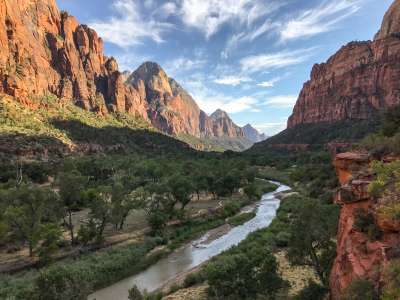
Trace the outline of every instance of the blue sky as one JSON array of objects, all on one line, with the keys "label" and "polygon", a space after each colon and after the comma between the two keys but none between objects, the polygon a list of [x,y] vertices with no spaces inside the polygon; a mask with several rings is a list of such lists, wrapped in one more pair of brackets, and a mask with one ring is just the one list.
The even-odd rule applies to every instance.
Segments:
[{"label": "blue sky", "polygon": [[379,28],[384,14],[393,0],[164,0],[57,0],[59,7],[77,17],[79,21],[96,29],[105,42],[105,55],[117,57],[121,70],[134,70],[143,62],[149,60],[157,62],[191,94],[203,110],[210,114],[218,108],[226,110],[238,125],[251,123],[259,130],[271,135],[285,128],[287,119],[304,82],[309,79],[311,68],[314,63],[324,62],[343,45],[351,41],[372,39]]}]

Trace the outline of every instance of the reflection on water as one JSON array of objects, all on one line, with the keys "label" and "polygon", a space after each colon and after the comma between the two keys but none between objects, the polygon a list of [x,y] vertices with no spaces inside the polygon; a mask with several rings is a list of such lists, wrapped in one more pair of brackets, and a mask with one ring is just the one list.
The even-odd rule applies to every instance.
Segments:
[{"label": "reflection on water", "polygon": [[153,291],[161,287],[170,280],[175,278],[180,274],[193,268],[237,244],[246,238],[250,233],[268,226],[276,215],[276,212],[279,207],[280,202],[275,196],[276,193],[286,191],[291,188],[277,183],[279,187],[275,192],[269,193],[264,195],[257,205],[256,216],[251,220],[240,226],[235,227],[221,237],[208,244],[202,244],[207,238],[207,234],[198,240],[171,254],[146,270],[134,276],[125,279],[104,289],[100,290],[89,296],[89,300],[128,300],[128,291],[133,285],[137,285],[141,290]]}]

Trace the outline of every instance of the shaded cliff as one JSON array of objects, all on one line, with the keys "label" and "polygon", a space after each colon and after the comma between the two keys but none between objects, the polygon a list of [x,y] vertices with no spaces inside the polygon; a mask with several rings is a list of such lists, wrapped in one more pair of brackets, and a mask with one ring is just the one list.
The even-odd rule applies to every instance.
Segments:
[{"label": "shaded cliff", "polygon": [[366,120],[374,116],[377,112],[390,107],[400,102],[400,24],[400,0],[396,0],[385,16],[380,30],[373,41],[359,42],[352,42],[342,48],[325,63],[315,65],[312,70],[310,81],[305,83],[291,116],[288,121],[288,129],[300,124],[327,122],[331,123],[343,120]]},{"label": "shaded cliff", "polygon": [[[372,181],[376,179],[376,175],[371,166],[370,156],[362,153],[343,153],[336,156],[334,163],[341,186],[336,194],[335,202],[341,205],[341,209],[337,241],[337,256],[334,262],[330,277],[331,299],[340,299],[341,295],[353,281],[361,279],[370,281],[374,286],[377,293],[381,294],[388,284],[385,275],[390,264],[400,257],[399,247],[400,243],[400,221],[386,215],[382,213],[389,203],[398,203],[398,193],[393,194],[389,193],[380,196],[372,195],[370,187]],[[399,158],[387,156],[381,159],[384,165],[394,161]]]}]

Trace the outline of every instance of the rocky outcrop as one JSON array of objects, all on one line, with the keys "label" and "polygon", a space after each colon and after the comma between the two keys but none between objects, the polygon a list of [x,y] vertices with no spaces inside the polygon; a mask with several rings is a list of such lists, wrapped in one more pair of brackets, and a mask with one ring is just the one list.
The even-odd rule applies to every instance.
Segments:
[{"label": "rocky outcrop", "polygon": [[[334,163],[341,186],[338,190],[334,201],[341,206],[339,225],[337,237],[337,255],[332,268],[330,279],[331,299],[339,299],[342,292],[354,279],[361,278],[369,280],[374,283],[377,290],[381,289],[385,283],[383,278],[385,270],[391,260],[400,257],[399,247],[400,243],[400,223],[387,220],[382,220],[378,212],[380,201],[370,196],[368,192],[368,187],[374,176],[370,168],[370,159],[368,155],[361,153],[343,153],[336,156]],[[357,216],[360,211],[364,212],[368,215],[372,216],[373,226],[381,233],[379,237],[371,238],[368,232],[363,232],[355,225]]]},{"label": "rocky outcrop", "polygon": [[246,138],[254,143],[257,143],[265,140],[267,137],[264,133],[260,133],[257,129],[253,128],[249,123],[242,128],[245,136]]},{"label": "rocky outcrop", "polygon": [[225,111],[218,109],[210,116],[212,121],[213,129],[212,127],[213,135],[216,137],[221,137],[225,136],[233,138],[240,137],[245,137],[244,133],[242,128],[241,128],[235,124],[233,122]]},{"label": "rocky outcrop", "polygon": [[218,110],[210,116],[201,110],[193,98],[173,79],[168,77],[166,73],[157,63],[151,62],[146,62],[130,75],[127,81],[135,89],[139,91],[140,96],[148,101],[149,112],[149,116],[154,126],[160,130],[169,134],[176,135],[186,134],[201,138],[206,137],[224,137],[235,138],[244,137],[244,133],[229,117],[226,112]]},{"label": "rocky outcrop", "polygon": [[373,41],[359,42],[353,42],[343,47],[325,63],[315,65],[312,70],[310,81],[305,83],[291,116],[288,121],[288,127],[291,128],[299,124],[327,122],[334,122],[348,119],[357,120],[363,120],[368,119],[379,111],[400,103],[400,0],[396,0],[385,16],[380,30]]},{"label": "rocky outcrop", "polygon": [[114,59],[105,57],[103,51],[103,43],[94,30],[78,23],[76,19],[64,12],[59,11],[54,0],[9,0],[0,2],[0,60],[0,93],[11,95],[23,103],[29,104],[34,96],[40,96],[52,93],[62,99],[73,101],[83,108],[104,114],[108,111],[128,112],[147,119],[147,104],[137,91],[125,86],[123,78]]}]

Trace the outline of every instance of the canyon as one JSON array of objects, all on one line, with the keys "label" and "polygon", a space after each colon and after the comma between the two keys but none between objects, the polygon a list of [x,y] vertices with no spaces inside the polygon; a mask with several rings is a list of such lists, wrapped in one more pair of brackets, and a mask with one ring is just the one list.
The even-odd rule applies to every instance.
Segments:
[{"label": "canyon", "polygon": [[399,26],[400,8],[400,1],[396,0],[384,17],[381,28],[372,41],[352,42],[343,47],[325,63],[314,65],[311,74],[311,79],[304,84],[292,114],[288,121],[288,129],[301,124],[312,124],[324,122],[331,123],[346,120],[368,120],[379,112],[400,103],[400,64],[399,60],[400,50],[400,30]]},{"label": "canyon", "polygon": [[103,40],[88,26],[79,24],[77,19],[65,12],[60,12],[54,0],[11,0],[0,2],[0,23],[6,25],[0,27],[0,94],[9,95],[32,110],[38,107],[33,98],[50,94],[58,96],[60,103],[71,102],[83,109],[103,115],[111,113],[127,114],[144,120],[162,132],[173,136],[188,135],[198,138],[246,139],[243,129],[233,123],[227,114],[219,111],[210,116],[200,109],[193,98],[174,80],[167,75],[158,64],[151,62],[145,63],[129,76],[126,72],[120,72],[116,59],[105,56]]}]

